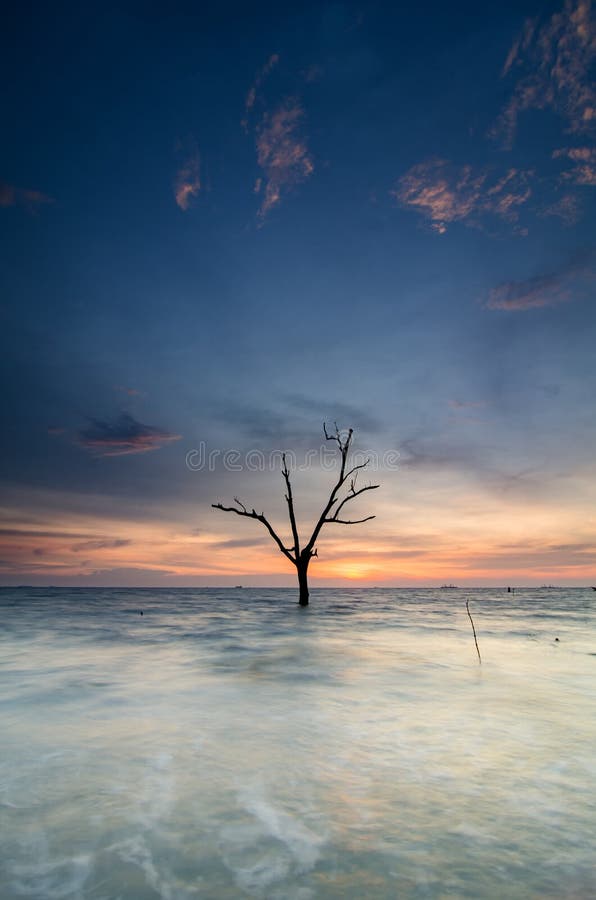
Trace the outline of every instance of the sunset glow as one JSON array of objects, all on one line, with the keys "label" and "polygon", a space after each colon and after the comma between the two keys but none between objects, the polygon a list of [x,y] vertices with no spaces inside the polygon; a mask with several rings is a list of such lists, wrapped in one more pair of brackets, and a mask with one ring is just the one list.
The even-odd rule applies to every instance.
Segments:
[{"label": "sunset glow", "polygon": [[40,10],[33,23],[16,11],[6,24],[3,53],[11,128],[0,159],[0,220],[6,253],[2,272],[3,441],[1,451],[0,583],[11,585],[292,585],[296,574],[260,524],[220,514],[210,504],[239,499],[265,513],[291,544],[279,459],[288,450],[301,535],[312,529],[338,471],[322,436],[323,421],[355,429],[353,452],[372,459],[368,473],[381,488],[356,500],[359,515],[376,517],[355,527],[325,526],[309,573],[313,585],[590,584],[596,580],[596,441],[594,344],[596,264],[595,23],[590,1],[499,4],[474,17],[464,7],[437,5],[429,11],[381,4],[366,10],[349,3],[238,12],[233,22],[218,8],[189,11]]}]

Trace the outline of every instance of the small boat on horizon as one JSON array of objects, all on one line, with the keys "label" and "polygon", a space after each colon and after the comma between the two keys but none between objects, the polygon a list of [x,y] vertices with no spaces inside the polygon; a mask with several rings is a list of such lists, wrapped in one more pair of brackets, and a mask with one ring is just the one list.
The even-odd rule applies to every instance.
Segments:
[{"label": "small boat on horizon", "polygon": [[442,585],[441,585],[440,589],[459,589],[458,586],[457,586],[453,584],[444,584]]}]

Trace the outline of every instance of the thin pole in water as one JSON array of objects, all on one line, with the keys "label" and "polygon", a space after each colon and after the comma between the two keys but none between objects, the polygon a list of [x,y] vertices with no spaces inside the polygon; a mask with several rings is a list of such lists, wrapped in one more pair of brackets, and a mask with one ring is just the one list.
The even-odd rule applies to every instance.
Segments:
[{"label": "thin pole in water", "polygon": [[468,616],[470,620],[473,632],[474,639],[480,666],[481,664],[481,657],[478,644],[476,632],[473,620],[470,612],[469,605],[469,601],[470,600],[466,599],[466,607]]}]

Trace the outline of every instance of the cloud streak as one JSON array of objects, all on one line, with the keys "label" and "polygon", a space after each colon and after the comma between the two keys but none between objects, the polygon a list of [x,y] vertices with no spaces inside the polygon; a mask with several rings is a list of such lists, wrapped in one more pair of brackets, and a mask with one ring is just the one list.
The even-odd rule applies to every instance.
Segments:
[{"label": "cloud streak", "polygon": [[91,420],[91,426],[80,431],[78,437],[78,443],[86,449],[98,456],[117,456],[143,453],[158,449],[169,443],[179,440],[181,436],[153,426],[146,425],[137,421],[129,413],[122,413],[115,421]]},{"label": "cloud streak", "polygon": [[562,9],[540,27],[535,19],[526,21],[522,34],[514,41],[503,67],[503,77],[518,75],[511,95],[490,134],[494,137],[501,137],[509,148],[513,144],[520,114],[532,109],[550,109],[566,120],[568,129],[572,133],[588,133],[596,124],[596,90],[592,70],[596,56],[596,24],[592,15],[591,0],[566,0]]},{"label": "cloud streak", "polygon": [[403,207],[413,209],[429,222],[432,229],[439,234],[446,233],[448,226],[460,221],[469,226],[479,227],[481,218],[489,214],[515,226],[519,218],[519,210],[531,196],[530,180],[534,172],[511,168],[502,176],[495,180],[486,170],[476,169],[469,165],[457,166],[444,159],[432,158],[415,165],[399,179],[392,194]]},{"label": "cloud streak", "polygon": [[273,113],[265,113],[257,130],[256,146],[258,163],[263,172],[262,185],[259,185],[259,194],[262,189],[263,197],[258,214],[262,221],[269,212],[281,202],[282,195],[298,184],[306,180],[314,171],[314,165],[305,138],[299,136],[299,131],[304,119],[304,111],[297,98],[287,98]]},{"label": "cloud streak", "polygon": [[255,79],[246,96],[244,117],[241,123],[246,133],[248,133],[248,123],[249,117],[254,107],[257,98],[257,94],[261,86],[267,77],[279,62],[279,54],[273,53],[269,58],[256,75]]},{"label": "cloud streak", "polygon": [[199,195],[201,188],[200,165],[200,158],[198,153],[193,153],[181,166],[176,175],[174,183],[174,195],[176,203],[180,209],[184,211],[188,210],[192,203]]},{"label": "cloud streak", "polygon": [[575,194],[566,193],[553,203],[545,207],[540,213],[541,216],[557,216],[565,226],[570,226],[576,224],[580,218],[581,210],[579,199]]},{"label": "cloud streak", "polygon": [[513,280],[503,282],[491,290],[485,305],[488,309],[516,312],[554,306],[571,301],[574,295],[581,291],[583,279],[591,277],[592,272],[588,263],[594,254],[590,254],[587,258],[575,262],[558,272],[554,272],[517,281]]},{"label": "cloud streak", "polygon": [[592,147],[576,147],[574,148],[562,148],[558,149],[553,152],[553,158],[561,158],[570,160],[573,164],[571,169],[564,171],[561,176],[562,180],[578,185],[585,186],[596,186],[596,148]]},{"label": "cloud streak", "polygon": [[115,549],[127,546],[131,544],[131,540],[127,539],[99,539],[95,540],[89,540],[76,544],[71,547],[71,550],[76,553],[84,551],[88,551],[108,549]]},{"label": "cloud streak", "polygon": [[0,181],[0,207],[5,208],[20,206],[25,208],[30,212],[35,212],[40,206],[54,202],[53,198],[39,191],[30,189],[23,189]]},{"label": "cloud streak", "polygon": [[521,311],[552,306],[567,302],[571,299],[571,294],[563,276],[555,273],[523,280],[503,282],[491,290],[486,304],[487,308],[495,310]]}]

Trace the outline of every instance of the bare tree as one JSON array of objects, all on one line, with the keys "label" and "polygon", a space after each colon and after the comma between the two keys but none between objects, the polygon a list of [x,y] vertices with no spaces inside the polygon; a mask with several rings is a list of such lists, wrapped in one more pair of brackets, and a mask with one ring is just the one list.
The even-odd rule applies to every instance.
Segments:
[{"label": "bare tree", "polygon": [[[340,455],[340,470],[338,478],[332,489],[328,499],[307,543],[301,547],[296,520],[290,476],[285,454],[282,455],[282,473],[286,488],[285,499],[287,504],[293,544],[286,546],[263,513],[258,514],[254,508],[249,510],[238,498],[234,498],[235,506],[226,507],[220,503],[212,504],[214,508],[257,520],[263,524],[280,550],[296,568],[299,586],[299,605],[308,606],[309,596],[307,572],[311,559],[317,555],[316,542],[325,523],[334,523],[346,525],[360,524],[376,517],[372,515],[357,519],[348,519],[340,517],[341,510],[351,501],[363,493],[378,488],[379,484],[371,484],[358,488],[356,483],[359,471],[367,467],[369,458],[364,463],[348,467],[348,457],[354,429],[350,428],[345,439],[335,423],[335,431],[329,434],[324,423],[323,428],[326,441],[336,441]],[[348,485],[347,493],[340,500],[340,491]]]}]

